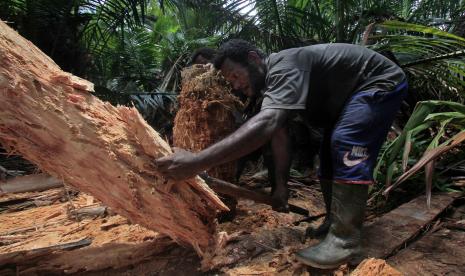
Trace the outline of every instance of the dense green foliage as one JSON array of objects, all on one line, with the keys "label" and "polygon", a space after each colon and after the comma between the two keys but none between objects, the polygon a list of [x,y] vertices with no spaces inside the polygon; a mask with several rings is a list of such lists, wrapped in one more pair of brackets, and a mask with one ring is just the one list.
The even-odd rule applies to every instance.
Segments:
[{"label": "dense green foliage", "polygon": [[[402,133],[392,141],[386,143],[386,147],[379,160],[378,167],[385,167],[384,173],[381,176],[384,180],[387,189],[386,193],[405,180],[416,173],[421,167],[425,166],[426,170],[425,177],[425,182],[428,193],[430,196],[434,177],[433,173],[435,166],[441,168],[439,176],[459,165],[464,163],[463,155],[463,150],[457,148],[465,139],[465,105],[459,103],[448,101],[432,101],[423,101],[418,103],[408,121],[405,125]],[[445,191],[450,190],[450,182],[444,182],[444,179],[437,178],[435,182],[440,189]],[[375,175],[376,176],[380,170],[376,170]],[[397,179],[394,184],[393,179]]]},{"label": "dense green foliage", "polygon": [[[252,40],[268,52],[286,48],[317,43],[338,42],[373,44],[375,48],[391,50],[400,61],[417,62],[417,69],[411,69],[412,75],[430,77],[431,70],[424,69],[422,59],[435,57],[439,55],[453,55],[447,59],[423,61],[436,68],[439,63],[442,76],[437,81],[448,81],[448,69],[454,71],[456,76],[463,76],[462,60],[463,40],[458,36],[447,36],[443,34],[463,33],[465,26],[464,1],[451,0],[397,1],[373,1],[247,0],[214,0],[210,1],[148,0],[5,0],[0,3],[0,17],[37,45],[64,69],[89,79],[119,94],[162,91],[176,92],[179,84],[179,69],[183,67],[194,49],[203,46],[214,46],[231,37],[239,37]],[[429,98],[443,94],[435,90],[442,85],[429,83],[427,91],[419,93],[434,93]],[[397,20],[390,23],[378,24],[386,20]],[[411,25],[406,22],[425,25]]]}]

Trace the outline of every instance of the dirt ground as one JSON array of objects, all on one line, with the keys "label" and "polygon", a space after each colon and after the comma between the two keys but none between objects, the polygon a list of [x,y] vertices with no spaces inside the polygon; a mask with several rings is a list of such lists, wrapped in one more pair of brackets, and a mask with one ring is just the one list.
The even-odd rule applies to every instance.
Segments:
[{"label": "dirt ground", "polygon": [[[98,215],[86,215],[76,219],[75,211],[102,206],[91,196],[83,193],[67,192],[62,189],[54,189],[44,192],[15,194],[10,196],[4,195],[0,197],[0,221],[0,254],[34,250],[81,241],[87,239],[92,241],[87,247],[100,247],[109,243],[128,244],[138,244],[153,241],[159,234],[129,222],[124,218],[109,211]],[[233,237],[220,256],[215,257],[212,262],[214,271],[236,274],[246,274],[251,271],[262,273],[291,272],[301,267],[289,256],[296,250],[305,246],[303,233],[308,223],[304,222],[299,225],[293,224],[304,217],[300,215],[273,212],[269,206],[246,200],[239,200],[236,217],[231,221],[219,224],[219,231],[224,231]],[[145,266],[145,271],[138,271],[137,274],[156,274],[168,271],[179,273],[179,263],[176,259],[191,263],[181,265],[184,272],[187,266],[191,267],[193,272],[199,273],[200,259],[190,250],[176,246],[163,256],[157,256],[155,264],[146,263],[142,266],[134,264],[132,269],[140,269]],[[321,196],[316,188],[311,186],[298,189],[293,188],[293,197],[290,202],[309,209],[311,215],[320,215],[325,212]],[[107,273],[128,273],[131,268],[113,270],[109,268]],[[169,261],[159,262],[170,255]],[[315,226],[320,221],[314,221]],[[313,243],[307,240],[307,244]]]},{"label": "dirt ground", "polygon": [[[38,193],[28,193],[0,196],[0,275],[31,275],[39,267],[39,274],[46,272],[58,273],[52,268],[46,268],[56,260],[46,255],[35,257],[36,262],[33,269],[27,261],[17,262],[13,270],[11,263],[2,270],[2,256],[22,255],[18,252],[35,252],[60,245],[71,246],[66,252],[68,265],[67,273],[85,275],[210,275],[218,274],[235,275],[347,275],[355,268],[344,266],[334,272],[310,270],[295,260],[293,253],[319,241],[304,237],[306,227],[319,225],[323,217],[310,222],[299,222],[304,216],[291,213],[279,213],[272,211],[269,206],[246,200],[239,200],[236,217],[231,221],[219,224],[219,230],[227,232],[229,236],[229,243],[210,260],[211,271],[205,272],[200,271],[201,261],[191,249],[184,248],[169,242],[161,250],[131,255],[125,251],[146,251],[144,246],[150,247],[166,237],[130,222],[108,209],[96,214],[87,214],[78,210],[98,209],[102,205],[91,196],[61,188]],[[311,217],[324,214],[324,207],[321,194],[316,183],[309,181],[304,185],[297,181],[290,183],[291,191],[291,203],[308,209]],[[96,250],[118,245],[118,253],[96,254],[92,264],[82,268],[86,262],[81,260],[72,265],[74,256],[80,256],[88,250]],[[455,237],[460,238],[464,230],[457,230],[465,218],[462,205],[458,204],[448,218],[443,218],[441,222],[458,222]],[[409,267],[398,258],[387,262],[397,268],[402,268],[404,275],[414,275],[404,267]],[[358,274],[373,271],[370,275],[400,275],[402,274],[381,273],[381,267],[373,268],[374,262],[370,262],[366,271]],[[407,254],[406,249],[397,253]],[[408,262],[412,262],[416,259],[411,257]],[[460,261],[456,261],[456,266],[461,265]],[[416,258],[423,255],[417,252]],[[457,268],[451,272],[462,271]],[[41,257],[49,261],[40,261]],[[463,255],[457,254],[455,259]],[[82,215],[76,217],[77,212]],[[383,269],[385,265],[380,264]]]}]

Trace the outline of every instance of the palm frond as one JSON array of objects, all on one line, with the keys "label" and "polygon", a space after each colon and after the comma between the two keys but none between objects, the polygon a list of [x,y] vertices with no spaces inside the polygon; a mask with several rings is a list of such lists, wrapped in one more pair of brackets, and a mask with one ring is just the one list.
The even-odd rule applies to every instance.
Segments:
[{"label": "palm frond", "polygon": [[168,135],[171,130],[172,124],[177,108],[177,94],[165,92],[155,92],[151,93],[143,93],[133,94],[129,96],[134,105],[142,115],[145,120],[155,129],[159,131],[163,135]]},{"label": "palm frond", "polygon": [[85,39],[88,48],[95,52],[106,46],[111,36],[118,33],[121,37],[124,37],[124,31],[135,28],[143,25],[147,0],[85,0],[81,6],[81,11],[92,15],[92,19],[87,25],[85,29]]},{"label": "palm frond", "polygon": [[[446,159],[444,155],[456,147],[465,140],[465,106],[459,103],[447,101],[427,101],[418,103],[400,136],[399,136],[387,146],[377,164],[377,168],[385,167],[386,173],[386,181],[384,194],[386,195],[401,183],[418,172],[421,168],[425,166],[425,179],[427,194],[430,195],[432,186],[434,167],[439,157]],[[401,174],[391,186],[391,180],[400,173]],[[409,169],[408,167],[413,160],[418,160]],[[402,154],[402,158],[398,157]]]},{"label": "palm frond", "polygon": [[463,1],[449,0],[425,0],[421,1],[410,1],[413,3],[406,3],[409,8],[409,12],[405,14],[405,18],[410,22],[415,22],[421,24],[427,25],[428,23],[433,22],[441,18],[445,19],[449,19],[454,18],[463,13],[465,5]]},{"label": "palm frond", "polygon": [[378,25],[379,28],[377,32],[383,32],[383,34],[376,34],[371,37],[378,42],[370,47],[380,51],[384,50],[388,50],[394,53],[404,69],[409,76],[411,89],[416,95],[419,100],[440,99],[455,100],[463,103],[465,99],[465,38],[460,37],[436,28],[396,21],[387,21]]},{"label": "palm frond", "polygon": [[[387,188],[384,192],[385,195],[395,188],[426,165],[434,161],[443,154],[449,151],[453,148],[460,145],[465,139],[465,131],[461,131],[451,138],[442,144],[424,153],[423,157],[409,170],[403,174],[398,178],[394,184]],[[430,186],[431,181],[426,181],[427,185]],[[432,176],[426,176],[429,178]],[[431,172],[428,173],[431,174]]]}]

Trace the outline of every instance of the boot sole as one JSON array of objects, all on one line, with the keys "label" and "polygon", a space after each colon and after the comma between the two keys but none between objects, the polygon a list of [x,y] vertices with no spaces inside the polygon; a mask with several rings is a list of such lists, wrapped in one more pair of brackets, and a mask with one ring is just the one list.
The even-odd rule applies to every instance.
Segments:
[{"label": "boot sole", "polygon": [[297,260],[306,265],[312,267],[322,269],[334,269],[338,268],[342,265],[346,263],[348,263],[348,261],[344,261],[339,263],[340,264],[322,265],[324,264],[315,263],[303,257],[298,254],[295,254]]},{"label": "boot sole", "polygon": [[305,238],[316,239],[321,239],[325,237],[328,234],[329,230],[329,226],[328,229],[322,230],[315,229],[307,230],[306,229]]}]

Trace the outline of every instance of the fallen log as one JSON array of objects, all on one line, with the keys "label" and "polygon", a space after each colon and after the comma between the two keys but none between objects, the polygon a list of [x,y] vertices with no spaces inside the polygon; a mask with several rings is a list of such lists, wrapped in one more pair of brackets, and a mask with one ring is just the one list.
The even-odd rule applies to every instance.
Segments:
[{"label": "fallen log", "polygon": [[186,181],[176,182],[164,179],[153,164],[153,160],[171,153],[170,147],[142,118],[136,109],[122,106],[115,107],[92,96],[93,84],[63,71],[48,57],[30,42],[0,21],[0,143],[10,152],[18,152],[45,172],[84,192],[91,194],[117,213],[136,223],[169,236],[180,244],[190,245],[201,255],[215,243],[216,224],[215,220],[216,210],[228,210],[210,188],[198,177]]},{"label": "fallen log", "polygon": [[[94,272],[109,269],[125,268],[153,258],[175,246],[174,242],[166,237],[160,236],[151,241],[136,244],[114,243],[108,243],[98,247],[86,246],[90,240],[86,239],[71,243],[32,250],[15,252],[4,254],[0,254],[0,275],[53,275],[76,274],[85,274],[85,272]],[[75,247],[82,247],[78,250],[69,250]]]},{"label": "fallen log", "polygon": [[63,182],[47,174],[42,173],[40,174],[31,175],[23,176],[18,176],[14,178],[7,180],[3,182],[0,181],[0,195],[6,193],[18,193],[29,192],[42,191],[55,188],[61,187],[63,186]]}]

